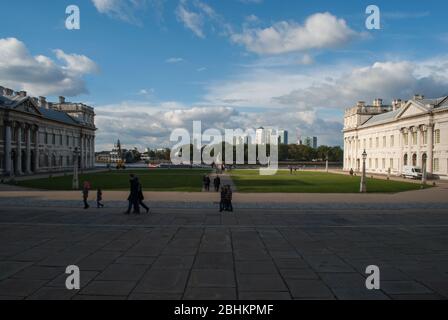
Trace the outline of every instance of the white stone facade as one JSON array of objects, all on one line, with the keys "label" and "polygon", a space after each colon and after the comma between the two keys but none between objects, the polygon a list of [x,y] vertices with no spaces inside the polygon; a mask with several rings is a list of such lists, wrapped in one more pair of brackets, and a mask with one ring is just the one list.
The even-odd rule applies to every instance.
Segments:
[{"label": "white stone facade", "polygon": [[44,172],[54,172],[71,171],[75,162],[75,154],[79,153],[77,162],[81,169],[93,168],[95,161],[95,138],[94,111],[91,107],[78,103],[69,103],[61,96],[58,103],[48,103],[44,97],[37,99],[29,96],[24,91],[16,92],[0,86],[0,175],[8,177],[34,174]]},{"label": "white stone facade", "polygon": [[345,113],[344,124],[344,170],[348,171],[352,169],[356,172],[362,171],[362,154],[365,149],[367,154],[366,171],[372,173],[387,174],[389,170],[394,175],[401,175],[404,166],[426,167],[428,173],[444,178],[448,177],[448,96],[437,99],[426,99],[420,95],[406,102],[395,100],[392,105],[384,106],[381,99],[377,99],[370,107],[363,102],[359,102],[357,106],[347,109]]}]

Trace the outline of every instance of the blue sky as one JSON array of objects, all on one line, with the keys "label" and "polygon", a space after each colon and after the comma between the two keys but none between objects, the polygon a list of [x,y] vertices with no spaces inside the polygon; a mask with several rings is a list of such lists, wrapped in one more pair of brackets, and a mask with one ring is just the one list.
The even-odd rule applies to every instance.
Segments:
[{"label": "blue sky", "polygon": [[[0,21],[0,85],[9,86],[16,90],[24,89],[33,94],[50,96],[65,95],[72,101],[82,101],[93,105],[97,111],[98,138],[97,149],[108,148],[119,136],[125,144],[141,147],[167,145],[169,134],[174,127],[188,127],[192,120],[202,120],[205,127],[229,128],[270,125],[288,129],[293,140],[296,134],[317,135],[323,144],[341,144],[342,110],[360,100],[369,101],[378,96],[388,101],[393,98],[409,99],[417,91],[428,96],[448,94],[448,55],[448,28],[445,21],[448,4],[443,0],[413,1],[390,0],[384,1],[352,1],[221,0],[121,0],[18,1],[3,3],[8,8]],[[81,30],[65,30],[65,8],[72,4],[78,5],[81,13]],[[376,4],[381,9],[381,30],[365,29],[366,6]]]}]

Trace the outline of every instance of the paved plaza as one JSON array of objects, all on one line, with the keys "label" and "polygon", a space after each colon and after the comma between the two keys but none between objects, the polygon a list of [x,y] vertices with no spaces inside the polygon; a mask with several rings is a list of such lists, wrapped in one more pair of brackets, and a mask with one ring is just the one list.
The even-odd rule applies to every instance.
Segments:
[{"label": "paved plaza", "polygon": [[[0,198],[0,299],[266,299],[448,299],[448,201],[441,196],[447,189],[437,188],[431,194],[439,194],[439,201],[427,203],[410,193],[413,199],[406,202],[402,199],[386,200],[387,196],[377,195],[377,202],[372,198],[349,201],[312,202],[310,198],[290,203],[271,200],[252,202],[240,200],[235,203],[236,213],[219,213],[213,201],[206,202],[195,199],[188,202],[173,196],[174,202],[167,201],[161,197],[152,203],[152,214],[124,216],[122,212],[125,202],[111,201],[108,208],[83,210],[75,206],[80,200],[61,198],[50,200],[23,191],[21,196],[2,191]],[[381,290],[368,291],[365,286],[365,268],[370,265],[378,265],[381,272]],[[81,290],[69,291],[65,286],[67,265],[78,265],[81,271]]]}]

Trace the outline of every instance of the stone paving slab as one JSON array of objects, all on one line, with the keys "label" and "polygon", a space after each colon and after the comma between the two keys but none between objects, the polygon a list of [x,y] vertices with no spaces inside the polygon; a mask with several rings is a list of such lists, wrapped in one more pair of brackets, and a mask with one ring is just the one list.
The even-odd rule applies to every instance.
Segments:
[{"label": "stone paving slab", "polygon": [[[354,209],[346,211],[335,210],[287,211],[266,209],[260,210],[245,209],[235,213],[232,220],[223,219],[227,214],[217,215],[221,218],[216,222],[216,212],[207,209],[155,210],[152,215],[126,216],[118,209],[91,212],[70,208],[11,208],[0,208],[0,299],[29,299],[44,300],[67,299],[133,299],[138,300],[179,299],[255,299],[259,300],[320,299],[448,299],[448,212],[444,210],[403,209],[386,211],[371,209],[361,213]],[[65,290],[65,266],[76,263],[81,269],[81,291]],[[381,290],[370,291],[365,288],[365,267],[372,264],[379,265],[381,272]]]}]

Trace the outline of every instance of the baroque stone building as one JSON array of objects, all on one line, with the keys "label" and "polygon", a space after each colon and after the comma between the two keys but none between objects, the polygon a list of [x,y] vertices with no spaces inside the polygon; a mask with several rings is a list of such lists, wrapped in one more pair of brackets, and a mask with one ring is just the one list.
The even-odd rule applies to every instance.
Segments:
[{"label": "baroque stone building", "polygon": [[36,98],[28,96],[25,91],[15,92],[10,89],[0,86],[0,175],[8,177],[35,174],[41,172],[58,172],[72,170],[75,162],[75,155],[78,159],[77,163],[81,169],[93,168],[95,161],[95,138],[94,109],[81,103],[66,102],[64,97],[59,97],[59,103],[47,102],[45,97]]},{"label": "baroque stone building", "polygon": [[408,101],[394,100],[391,105],[383,105],[382,99],[376,99],[372,105],[367,105],[361,101],[357,105],[346,110],[344,121],[344,171],[352,169],[358,172],[362,170],[362,154],[365,149],[367,154],[366,167],[367,172],[386,174],[390,170],[391,174],[401,175],[404,166],[426,167],[428,173],[444,178],[448,177],[448,96],[435,99],[425,99],[424,96],[417,95]]}]

